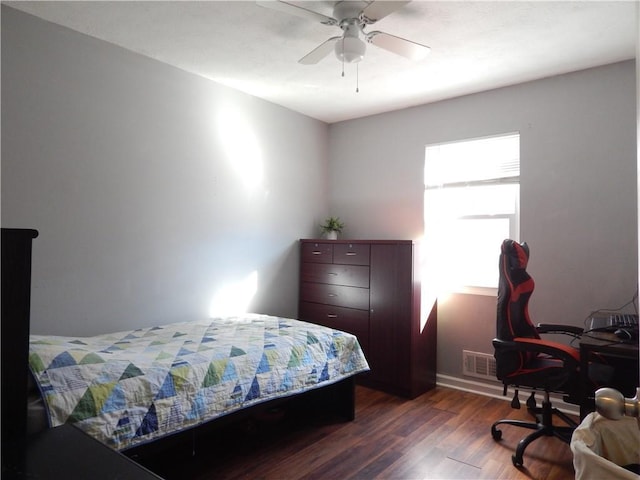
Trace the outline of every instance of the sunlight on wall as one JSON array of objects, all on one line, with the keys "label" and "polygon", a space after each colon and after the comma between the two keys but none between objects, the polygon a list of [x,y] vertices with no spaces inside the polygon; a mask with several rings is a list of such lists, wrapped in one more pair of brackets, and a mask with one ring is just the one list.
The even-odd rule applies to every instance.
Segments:
[{"label": "sunlight on wall", "polygon": [[245,278],[237,282],[228,284],[222,287],[215,295],[210,305],[209,312],[209,317],[220,317],[240,314],[248,312],[250,303],[257,291],[258,283],[258,271],[253,271]]},{"label": "sunlight on wall", "polygon": [[258,187],[262,186],[264,178],[264,163],[262,151],[255,133],[247,118],[241,112],[234,108],[222,108],[219,112],[217,122],[219,136],[228,161],[249,193],[256,191]]},{"label": "sunlight on wall", "polygon": [[424,330],[434,305],[438,298],[438,294],[436,281],[437,277],[431,274],[431,268],[428,262],[430,258],[425,247],[425,236],[415,240],[416,245],[420,245],[418,265],[419,271],[415,273],[420,279],[421,286],[420,325],[420,333]]}]

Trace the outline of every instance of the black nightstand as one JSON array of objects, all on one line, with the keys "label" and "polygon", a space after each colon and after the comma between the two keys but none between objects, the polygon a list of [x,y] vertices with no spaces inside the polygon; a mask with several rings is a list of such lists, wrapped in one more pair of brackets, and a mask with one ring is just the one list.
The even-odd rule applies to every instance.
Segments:
[{"label": "black nightstand", "polygon": [[32,436],[28,438],[26,449],[23,462],[17,462],[19,466],[8,467],[3,459],[2,478],[20,480],[24,479],[71,480],[157,480],[162,478],[138,464],[124,455],[108,447],[70,424],[66,424]]}]

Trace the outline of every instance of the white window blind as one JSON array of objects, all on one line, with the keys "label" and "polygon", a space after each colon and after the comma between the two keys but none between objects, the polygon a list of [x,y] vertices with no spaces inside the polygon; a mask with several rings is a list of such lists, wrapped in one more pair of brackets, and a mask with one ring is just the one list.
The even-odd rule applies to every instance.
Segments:
[{"label": "white window blind", "polygon": [[426,146],[425,185],[427,189],[431,188],[473,185],[485,183],[505,183],[518,182],[520,173],[519,148],[519,133],[501,136],[491,137],[465,141],[432,145]]}]

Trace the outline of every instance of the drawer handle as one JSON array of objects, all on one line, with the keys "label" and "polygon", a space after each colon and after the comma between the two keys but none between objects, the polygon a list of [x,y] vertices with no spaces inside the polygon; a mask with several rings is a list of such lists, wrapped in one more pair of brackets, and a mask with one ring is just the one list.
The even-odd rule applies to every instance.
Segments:
[{"label": "drawer handle", "polygon": [[329,275],[337,276],[339,274],[335,272],[327,272],[328,276]]},{"label": "drawer handle", "polygon": [[336,318],[339,316],[336,314],[327,314],[327,317],[330,318]]},{"label": "drawer handle", "polygon": [[312,251],[312,255],[320,255],[323,253],[320,251]]},{"label": "drawer handle", "polygon": [[358,254],[355,252],[348,252],[347,251],[346,256],[355,256]]},{"label": "drawer handle", "polygon": [[334,293],[329,293],[328,296],[331,297],[337,297],[338,295]]}]

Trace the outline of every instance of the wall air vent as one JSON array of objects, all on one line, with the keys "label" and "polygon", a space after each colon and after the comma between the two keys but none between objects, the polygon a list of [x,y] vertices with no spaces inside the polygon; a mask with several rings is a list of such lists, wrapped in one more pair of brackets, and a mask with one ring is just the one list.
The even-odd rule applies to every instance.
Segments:
[{"label": "wall air vent", "polygon": [[496,374],[496,365],[494,355],[483,353],[463,350],[463,375],[468,376],[497,381]]}]

